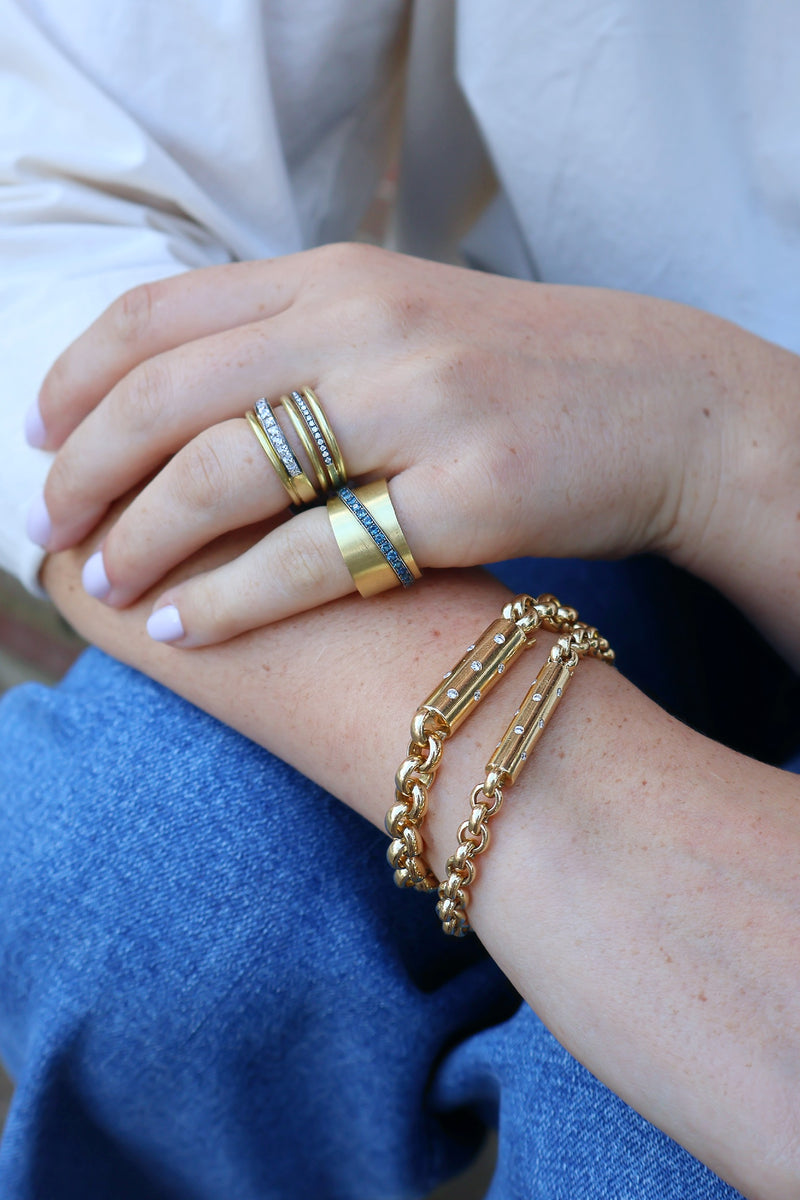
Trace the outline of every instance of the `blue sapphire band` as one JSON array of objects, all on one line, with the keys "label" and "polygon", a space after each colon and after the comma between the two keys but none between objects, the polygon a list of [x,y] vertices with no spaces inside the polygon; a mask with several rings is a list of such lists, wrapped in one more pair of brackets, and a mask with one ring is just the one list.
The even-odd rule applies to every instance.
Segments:
[{"label": "blue sapphire band", "polygon": [[355,494],[349,487],[338,489],[337,495],[360,522],[395,573],[403,587],[411,587],[415,581],[413,574],[406,565],[389,538]]},{"label": "blue sapphire band", "polygon": [[367,597],[396,586],[410,587],[421,574],[409,547],[390,498],[386,481],[381,479],[354,489],[348,486],[340,487],[327,503],[327,509],[334,535],[345,563],[361,595]]}]

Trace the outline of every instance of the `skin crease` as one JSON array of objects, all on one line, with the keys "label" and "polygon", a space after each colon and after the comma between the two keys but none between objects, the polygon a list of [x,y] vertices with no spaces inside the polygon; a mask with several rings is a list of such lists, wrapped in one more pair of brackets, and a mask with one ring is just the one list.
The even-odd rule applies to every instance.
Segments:
[{"label": "skin crease", "polygon": [[[800,783],[796,777],[746,759],[677,724],[605,664],[584,662],[547,735],[496,820],[471,901],[469,917],[492,955],[563,1043],[626,1100],[750,1197],[787,1200],[800,1190],[800,963]],[[503,553],[620,553],[652,547],[710,580],[743,606],[791,660],[800,664],[797,498],[800,376],[797,358],[715,318],[653,300],[503,282],[502,296],[480,277],[468,308],[489,297],[514,307],[536,294],[537,386],[516,389],[509,375],[495,394],[542,404],[533,479],[530,455],[508,453],[502,488],[481,493],[477,521],[469,488],[441,505],[445,552],[430,540],[430,503],[415,509],[412,484],[434,478],[454,422],[452,402],[482,359],[449,350],[435,365],[434,411],[425,425],[433,455],[414,476],[423,388],[406,388],[395,450],[379,448],[380,422],[365,408],[362,432],[342,447],[354,474],[374,469],[391,476],[399,517],[423,565],[463,556],[466,538],[487,527]],[[141,554],[158,555],[165,508],[143,497],[94,527],[118,492],[158,465],[129,444],[134,479],[118,475],[111,490],[88,466],[109,443],[108,410],[119,423],[144,395],[135,364],[148,360],[168,292],[159,287],[130,301],[124,340],[96,328],[55,366],[42,391],[42,411],[53,445],[65,444],[47,484],[47,502],[61,517],[50,548],[88,539],[47,559],[43,581],[61,610],[88,638],[272,749],[380,826],[391,795],[391,777],[406,748],[408,720],[425,693],[499,610],[506,593],[480,575],[434,571],[409,594],[393,593],[369,603],[353,597],[223,643],[188,652],[150,642],[143,624],[155,601],[179,597],[182,616],[208,602],[218,562],[235,562],[255,542],[253,529],[210,545],[173,544],[175,563],[195,551],[199,555],[142,593]],[[530,679],[520,666],[447,748],[426,831],[432,866],[440,872],[486,758]],[[243,337],[239,317],[229,311],[236,349],[200,341],[149,380],[241,371],[248,388],[268,357],[277,392],[298,380],[282,376],[275,340],[262,329]],[[319,254],[352,300],[339,321],[366,319],[353,297],[387,268],[384,252],[334,250]],[[426,322],[426,286],[435,291],[450,268],[407,266],[423,299],[402,305],[402,289],[385,300],[406,344]],[[304,342],[327,346],[308,337],[309,312],[328,297],[323,279],[304,308],[303,268],[270,302],[279,322],[295,307]],[[102,540],[116,607],[90,600],[80,587],[80,569]],[[328,665],[354,704],[346,714],[316,687],[321,627]],[[532,488],[537,502],[510,534],[490,522],[499,500],[526,503]],[[334,372],[322,393],[334,428],[347,430]],[[178,305],[170,335],[179,347],[197,327],[197,314]],[[566,376],[580,413],[555,415],[555,390]],[[639,408],[638,424],[606,420],[616,386],[623,415]],[[608,308],[636,333],[615,341],[607,327]],[[466,441],[483,451],[488,428],[478,421]],[[452,477],[476,479],[466,450]],[[411,356],[418,368],[432,352],[424,337]],[[512,350],[483,344],[491,365]],[[235,393],[220,421],[246,408]],[[383,331],[382,366],[389,362],[390,320]],[[235,632],[211,603],[220,623],[213,636]],[[287,339],[286,372],[300,350]],[[521,421],[514,426],[517,441],[531,433]],[[484,364],[481,386],[497,374]]]}]

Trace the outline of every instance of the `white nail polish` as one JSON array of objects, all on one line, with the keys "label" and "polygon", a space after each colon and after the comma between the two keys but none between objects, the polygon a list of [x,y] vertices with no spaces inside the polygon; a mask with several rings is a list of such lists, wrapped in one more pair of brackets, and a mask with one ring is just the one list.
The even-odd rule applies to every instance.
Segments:
[{"label": "white nail polish", "polygon": [[152,639],[161,642],[172,642],[184,637],[185,633],[177,607],[173,605],[166,605],[156,610],[147,621],[147,632]]}]

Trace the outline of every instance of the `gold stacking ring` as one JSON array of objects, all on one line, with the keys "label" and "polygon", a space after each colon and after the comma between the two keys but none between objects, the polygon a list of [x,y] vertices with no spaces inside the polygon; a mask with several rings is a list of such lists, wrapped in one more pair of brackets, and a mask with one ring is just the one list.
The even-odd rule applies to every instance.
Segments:
[{"label": "gold stacking ring", "polygon": [[410,587],[421,575],[396,516],[385,479],[353,489],[342,486],[328,502],[327,509],[334,535],[344,560],[360,594],[366,598],[396,586]]},{"label": "gold stacking ring", "polygon": [[245,415],[261,446],[288,494],[293,504],[299,507],[314,503],[318,498],[315,488],[295,456],[277,420],[271,407],[264,397],[255,402],[254,410],[249,410]]},{"label": "gold stacking ring", "polygon": [[306,387],[282,396],[280,400],[312,468],[310,473],[305,470],[291,446],[270,404],[263,397],[244,415],[295,507],[311,505],[347,483],[346,469],[338,443],[316,395],[311,388]]},{"label": "gold stacking ring", "polygon": [[300,390],[294,390],[281,397],[281,402],[311,462],[321,494],[340,488],[347,482],[346,468],[337,441],[316,394],[309,386]]}]

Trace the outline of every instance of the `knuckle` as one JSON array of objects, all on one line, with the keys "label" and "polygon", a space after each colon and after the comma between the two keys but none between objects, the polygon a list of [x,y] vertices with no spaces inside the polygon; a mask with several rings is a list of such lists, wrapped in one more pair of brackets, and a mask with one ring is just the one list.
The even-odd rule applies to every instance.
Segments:
[{"label": "knuckle", "polygon": [[214,507],[225,494],[229,486],[228,474],[225,462],[214,443],[213,434],[208,430],[197,437],[177,455],[173,462],[174,479],[173,486],[182,506],[191,510],[207,510]]},{"label": "knuckle", "polygon": [[50,511],[64,514],[73,508],[79,506],[84,497],[84,485],[86,481],[86,472],[77,459],[66,449],[57,454],[50,468],[45,489],[47,507]]},{"label": "knuckle", "polygon": [[293,595],[304,598],[316,596],[322,589],[328,570],[325,555],[318,540],[309,530],[297,527],[296,522],[290,536],[286,538],[278,555],[276,577],[285,580]]},{"label": "knuckle", "polygon": [[69,355],[65,352],[56,359],[49,369],[40,389],[39,398],[40,412],[45,425],[49,426],[58,415],[72,389],[72,383],[68,367]]},{"label": "knuckle", "polygon": [[310,264],[312,281],[321,272],[324,277],[331,276],[336,283],[337,287],[341,287],[342,281],[366,275],[379,279],[385,272],[385,260],[391,253],[380,247],[363,242],[336,242],[323,245],[311,252]]},{"label": "knuckle", "polygon": [[159,301],[163,292],[163,285],[159,282],[142,284],[126,292],[110,306],[109,315],[115,335],[120,342],[127,345],[136,345],[148,340],[156,326],[155,317]]},{"label": "knuckle", "polygon": [[136,435],[152,435],[153,428],[163,421],[165,412],[169,410],[170,404],[175,394],[174,384],[168,356],[164,355],[148,359],[132,370],[114,393],[115,407],[119,410],[115,415],[121,418],[124,428]]},{"label": "knuckle", "polygon": [[104,540],[102,550],[103,566],[107,577],[112,587],[119,587],[137,579],[142,564],[139,552],[139,541],[131,527],[131,522],[125,520],[125,513],[121,519],[112,529]]}]

